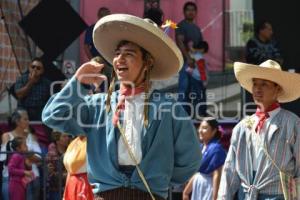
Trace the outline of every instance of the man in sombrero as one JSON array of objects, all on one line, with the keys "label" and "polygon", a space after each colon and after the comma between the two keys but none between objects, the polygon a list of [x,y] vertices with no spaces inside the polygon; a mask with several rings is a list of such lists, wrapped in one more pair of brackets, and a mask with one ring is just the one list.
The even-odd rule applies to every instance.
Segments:
[{"label": "man in sombrero", "polygon": [[267,60],[259,65],[255,65],[237,62],[234,65],[235,76],[242,87],[252,93],[257,109],[253,115],[244,119],[235,126],[232,134],[231,145],[224,165],[219,192],[218,199],[231,200],[235,199],[242,200],[279,200],[290,199],[289,196],[292,196],[291,188],[287,188],[286,182],[282,178],[288,179],[290,183],[294,182],[299,182],[300,172],[300,118],[294,114],[280,107],[280,103],[284,103],[293,101],[300,97],[300,75],[283,71],[278,63],[272,60]]},{"label": "man in sombrero", "polygon": [[[181,53],[172,40],[159,28],[149,20],[145,20],[134,16],[122,14],[114,14],[102,18],[96,23],[93,34],[94,43],[97,49],[105,59],[113,65],[114,69],[112,81],[109,90],[106,94],[87,95],[89,85],[94,84],[99,85],[105,78],[99,73],[104,65],[91,62],[83,64],[77,71],[75,75],[59,93],[51,98],[44,109],[42,117],[44,123],[53,128],[76,135],[84,133],[87,138],[87,170],[90,183],[94,186],[95,199],[114,200],[130,199],[137,200],[166,199],[170,184],[182,184],[197,171],[199,167],[201,154],[195,128],[182,107],[174,100],[157,91],[153,91],[151,87],[151,80],[168,78],[179,71],[183,61]],[[120,82],[120,90],[114,92],[115,78]]]}]

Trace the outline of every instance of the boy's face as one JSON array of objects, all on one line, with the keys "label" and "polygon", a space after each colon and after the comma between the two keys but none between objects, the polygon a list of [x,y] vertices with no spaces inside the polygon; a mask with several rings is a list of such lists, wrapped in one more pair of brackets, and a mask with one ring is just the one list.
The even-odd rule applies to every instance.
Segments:
[{"label": "boy's face", "polygon": [[203,54],[205,54],[206,53],[204,48],[200,48],[196,50]]},{"label": "boy's face", "polygon": [[141,48],[137,45],[133,43],[130,42],[123,45],[117,49],[115,51],[115,55],[113,59],[113,66],[117,76],[118,80],[125,83],[126,84],[133,84],[137,79],[140,74],[144,75],[146,73],[140,73],[140,72],[144,66],[144,62],[143,61]]},{"label": "boy's face", "polygon": [[281,91],[281,88],[275,83],[267,80],[255,78],[253,80],[252,93],[253,91],[253,98],[256,104],[259,105],[270,105],[275,102],[277,101],[278,96]]}]

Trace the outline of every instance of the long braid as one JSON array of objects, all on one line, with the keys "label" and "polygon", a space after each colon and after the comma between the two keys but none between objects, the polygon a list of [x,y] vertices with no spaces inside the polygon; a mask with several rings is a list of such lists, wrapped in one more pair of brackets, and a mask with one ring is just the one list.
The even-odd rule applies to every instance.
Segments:
[{"label": "long braid", "polygon": [[106,106],[106,112],[109,113],[111,109],[111,96],[115,86],[115,79],[116,75],[114,69],[112,73],[112,78],[109,88],[107,95]]},{"label": "long braid", "polygon": [[145,94],[144,109],[144,126],[147,127],[149,123],[149,104],[148,106],[150,96],[149,92],[150,88],[150,75],[151,69],[150,67],[147,71],[146,69],[145,76],[146,76],[145,79],[145,92],[146,96]]}]

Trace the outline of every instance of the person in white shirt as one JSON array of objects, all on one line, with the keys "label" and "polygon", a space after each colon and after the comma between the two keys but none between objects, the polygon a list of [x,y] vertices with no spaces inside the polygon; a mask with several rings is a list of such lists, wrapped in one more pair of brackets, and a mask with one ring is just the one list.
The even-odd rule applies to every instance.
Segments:
[{"label": "person in white shirt", "polygon": [[[2,138],[1,151],[7,151],[6,144],[10,141],[17,137],[21,137],[26,139],[26,143],[29,151],[38,153],[30,156],[28,160],[32,165],[32,170],[36,178],[28,185],[26,194],[28,200],[32,200],[39,199],[40,187],[40,182],[39,178],[40,176],[37,164],[38,165],[41,161],[41,159],[40,152],[41,154],[41,149],[35,136],[30,132],[28,115],[26,110],[18,109],[12,113],[11,118],[11,123],[13,130],[9,132],[3,133]],[[2,199],[8,200],[8,171],[7,166],[4,165],[2,173],[3,178],[2,187]],[[3,161],[7,159],[7,154],[0,154],[0,160]]]}]

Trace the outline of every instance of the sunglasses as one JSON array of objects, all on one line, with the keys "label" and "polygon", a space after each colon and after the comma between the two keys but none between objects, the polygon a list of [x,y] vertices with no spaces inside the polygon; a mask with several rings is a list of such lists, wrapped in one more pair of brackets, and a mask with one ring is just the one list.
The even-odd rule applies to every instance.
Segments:
[{"label": "sunglasses", "polygon": [[31,65],[31,68],[33,69],[37,68],[35,69],[40,70],[42,69],[42,66],[36,65]]}]

